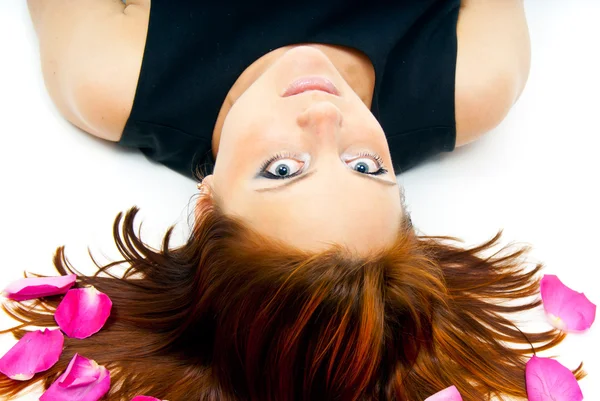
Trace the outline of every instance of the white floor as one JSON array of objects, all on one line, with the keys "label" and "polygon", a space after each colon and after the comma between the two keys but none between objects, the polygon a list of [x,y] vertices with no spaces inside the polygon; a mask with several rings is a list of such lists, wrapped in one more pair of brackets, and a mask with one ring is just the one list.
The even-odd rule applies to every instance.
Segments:
[{"label": "white floor", "polygon": [[[526,4],[532,40],[533,54],[531,75],[525,92],[502,125],[473,145],[436,159],[399,177],[406,189],[407,199],[415,224],[426,234],[455,235],[472,244],[485,240],[503,227],[506,241],[528,242],[534,248],[532,256],[546,264],[547,272],[557,274],[570,286],[586,293],[593,302],[600,304],[598,285],[600,266],[600,123],[600,0],[527,0]],[[86,135],[64,120],[53,106],[45,90],[40,69],[36,38],[23,0],[1,0],[0,5],[0,249],[0,288],[27,270],[52,274],[51,258],[56,247],[65,244],[71,261],[89,274],[93,266],[86,254],[88,245],[98,256],[117,257],[111,235],[112,222],[116,214],[134,205],[140,206],[146,242],[156,245],[168,225],[178,223],[179,239],[186,237],[190,198],[195,194],[195,183],[147,160],[138,152],[126,151]],[[586,400],[600,400],[600,322],[590,332],[571,336],[555,352],[563,364],[573,369],[582,359],[590,375],[580,383]],[[0,338],[0,355],[14,343],[7,335]],[[6,327],[11,323],[2,316],[0,327]],[[34,400],[33,395],[20,400]]]}]

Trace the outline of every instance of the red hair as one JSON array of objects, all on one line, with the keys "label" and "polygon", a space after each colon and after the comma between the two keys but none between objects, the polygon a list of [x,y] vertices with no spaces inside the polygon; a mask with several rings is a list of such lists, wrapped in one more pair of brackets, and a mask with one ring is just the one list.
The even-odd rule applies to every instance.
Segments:
[{"label": "red hair", "polygon": [[[319,253],[302,252],[255,233],[239,221],[222,214],[215,205],[204,208],[187,243],[174,249],[169,246],[172,228],[166,233],[161,250],[155,250],[143,243],[133,224],[138,208],[116,217],[113,237],[124,260],[100,267],[94,276],[81,275],[68,262],[61,247],[53,259],[59,274],[78,273],[78,286],[92,285],[112,298],[114,311],[103,330],[86,340],[66,339],[63,355],[54,368],[36,375],[30,382],[18,382],[0,376],[0,395],[10,398],[39,380],[47,387],[60,375],[76,352],[110,369],[113,385],[105,400],[129,400],[135,395],[144,394],[171,401],[206,400],[233,401],[358,400],[420,401],[448,386],[455,385],[466,401],[482,401],[492,394],[526,397],[524,367],[529,354],[557,345],[565,335],[553,329],[539,333],[524,333],[510,321],[511,314],[539,307],[538,288],[540,265],[530,266],[522,260],[526,248],[506,249],[487,255],[497,245],[500,234],[480,246],[465,250],[453,237],[418,237],[408,223],[403,225],[394,244],[387,249],[361,258],[338,246]],[[37,301],[35,308],[7,300],[2,308],[23,324],[8,330],[21,339],[27,326],[55,327],[52,314],[61,299],[50,297]],[[124,262],[130,265],[122,277],[111,276],[111,268]],[[497,302],[509,299],[520,303],[508,305]],[[580,366],[574,373],[579,378],[584,377]]]}]

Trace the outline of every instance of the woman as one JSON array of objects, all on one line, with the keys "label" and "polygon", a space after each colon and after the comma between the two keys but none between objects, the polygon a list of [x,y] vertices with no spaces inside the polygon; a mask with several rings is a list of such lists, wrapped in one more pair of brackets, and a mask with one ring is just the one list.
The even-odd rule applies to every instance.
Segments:
[{"label": "woman", "polygon": [[[303,246],[327,242],[348,243],[361,247],[389,242],[398,227],[383,222],[400,220],[401,210],[395,175],[434,154],[467,144],[500,123],[523,89],[529,70],[529,42],[522,1],[431,1],[388,4],[315,2],[296,7],[276,7],[265,4],[188,5],[177,8],[162,3],[101,1],[58,4],[32,0],[29,4],[40,41],[42,68],[51,98],[69,121],[95,136],[139,148],[148,156],[186,175],[211,173],[215,157],[214,174],[204,178],[204,187],[217,196],[225,213],[241,216],[260,231]],[[294,81],[313,76],[329,81],[334,93],[314,90],[287,97],[285,91]],[[370,194],[367,202],[347,202],[355,193]],[[274,206],[284,203],[302,220]],[[296,43],[321,42],[305,47]],[[320,223],[326,218],[329,228]]]},{"label": "woman", "polygon": [[[535,344],[537,351],[553,346],[564,337],[556,331],[523,334],[501,315],[534,308],[537,302],[516,306],[496,305],[491,299],[523,299],[536,293],[538,267],[530,271],[518,261],[523,249],[489,259],[483,256],[498,240],[465,250],[440,238],[417,237],[403,206],[395,175],[433,154],[467,144],[502,121],[526,83],[529,59],[528,36],[521,1],[431,1],[388,4],[304,3],[299,7],[264,4],[177,5],[94,1],[60,4],[30,0],[30,8],[40,40],[43,68],[50,95],[68,120],[95,136],[140,148],[146,155],[184,174],[207,173],[200,190],[194,231],[185,246],[169,250],[167,233],[162,251],[151,250],[134,234],[135,209],[115,222],[115,236],[125,261],[133,266],[122,279],[80,276],[80,284],[92,284],[113,299],[115,313],[104,330],[85,341],[68,341],[61,362],[40,377],[50,385],[77,351],[110,368],[114,383],[109,399],[127,399],[142,393],[170,400],[204,399],[225,400],[420,400],[454,384],[466,400],[482,400],[490,394],[525,395],[523,367],[531,348],[513,349],[507,344]],[[53,326],[53,316],[11,305],[13,314],[40,326]],[[28,386],[1,379],[0,394],[11,395]],[[55,261],[61,275],[71,270],[60,251]],[[52,310],[58,301],[49,298],[43,303]]]}]

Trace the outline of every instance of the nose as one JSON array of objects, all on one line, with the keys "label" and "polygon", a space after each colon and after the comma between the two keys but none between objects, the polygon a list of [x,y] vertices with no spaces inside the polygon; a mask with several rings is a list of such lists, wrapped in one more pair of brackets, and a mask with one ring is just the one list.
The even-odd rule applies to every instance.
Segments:
[{"label": "nose", "polygon": [[338,134],[343,121],[343,115],[340,109],[334,104],[330,102],[323,101],[314,103],[303,112],[298,115],[297,122],[300,127],[319,136],[330,137],[334,138]]}]

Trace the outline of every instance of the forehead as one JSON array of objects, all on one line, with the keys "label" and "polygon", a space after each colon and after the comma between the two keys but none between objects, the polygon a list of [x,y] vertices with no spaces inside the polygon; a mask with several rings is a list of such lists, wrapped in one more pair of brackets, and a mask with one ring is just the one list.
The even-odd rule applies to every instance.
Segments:
[{"label": "forehead", "polygon": [[400,226],[402,216],[398,209],[377,207],[358,209],[353,205],[346,204],[333,207],[320,207],[314,204],[303,204],[290,213],[273,213],[264,209],[243,218],[252,228],[265,235],[305,250],[322,250],[333,244],[339,244],[359,252],[367,251],[381,248],[393,243]]}]

